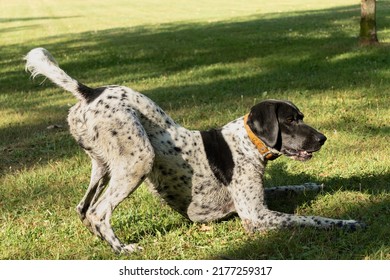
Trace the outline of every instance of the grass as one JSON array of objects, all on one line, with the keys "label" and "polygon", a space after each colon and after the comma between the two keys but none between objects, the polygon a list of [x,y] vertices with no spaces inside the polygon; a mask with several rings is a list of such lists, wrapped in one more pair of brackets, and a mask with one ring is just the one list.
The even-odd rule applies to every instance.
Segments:
[{"label": "grass", "polygon": [[[389,137],[390,109],[389,80],[390,2],[378,1],[378,35],[382,45],[370,48],[358,48],[359,7],[356,1],[285,1],[261,5],[256,1],[183,1],[133,1],[115,0],[105,4],[101,1],[74,1],[16,0],[3,3],[0,13],[0,38],[2,54],[0,61],[0,211],[0,259],[323,259],[390,259],[390,158]],[[88,85],[117,84],[127,85],[148,95],[160,105],[178,122],[191,129],[205,129],[218,126],[246,113],[252,105],[266,98],[290,99],[302,109],[308,122],[326,134],[329,139],[324,147],[310,162],[301,163],[282,158],[270,164],[266,176],[266,186],[314,182],[323,183],[327,188],[317,195],[288,196],[280,200],[272,200],[269,205],[273,209],[301,214],[358,219],[368,223],[367,230],[350,233],[309,229],[278,230],[252,235],[245,234],[238,219],[204,225],[190,223],[148,193],[144,185],[114,213],[113,223],[118,234],[125,242],[138,241],[146,250],[129,256],[113,254],[108,246],[90,234],[79,221],[74,208],[81,198],[88,183],[90,168],[88,159],[69,135],[66,123],[67,110],[76,101],[73,97],[47,82],[41,85],[23,72],[23,57],[32,47],[43,46],[51,51],[66,71]],[[47,130],[54,123],[63,128]]]}]

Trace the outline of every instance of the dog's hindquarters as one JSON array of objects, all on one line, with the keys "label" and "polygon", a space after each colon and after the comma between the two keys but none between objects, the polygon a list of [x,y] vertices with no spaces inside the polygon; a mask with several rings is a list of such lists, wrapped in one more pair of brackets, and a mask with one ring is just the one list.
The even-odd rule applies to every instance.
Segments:
[{"label": "dog's hindquarters", "polygon": [[[89,111],[84,114],[76,110],[77,108],[71,111],[69,116],[70,126],[76,127],[73,123],[85,121],[85,125],[80,125],[72,130],[72,134],[79,142],[90,156],[92,160],[92,171],[90,184],[84,197],[77,207],[80,217],[85,225],[96,235],[107,241],[116,252],[133,251],[138,248],[135,244],[125,245],[117,238],[111,226],[110,221],[114,209],[140,185],[152,169],[154,158],[154,151],[144,129],[134,111],[125,110],[117,111],[115,115],[110,118],[99,118],[99,122],[88,114],[96,114]],[[83,110],[81,105],[78,110]],[[82,129],[87,126],[87,130]]]},{"label": "dog's hindquarters", "polygon": [[111,226],[110,221],[114,209],[140,185],[152,169],[155,154],[145,130],[139,119],[139,112],[135,111],[129,99],[141,99],[140,95],[128,89],[122,89],[119,93],[116,87],[109,87],[99,88],[95,90],[84,85],[72,78],[61,69],[48,51],[42,48],[37,48],[30,51],[26,57],[26,69],[30,71],[33,77],[43,75],[59,86],[72,93],[80,100],[69,112],[68,119],[71,134],[91,158],[92,162],[91,180],[86,193],[77,208],[80,217],[84,224],[96,235],[107,241],[116,252],[133,251],[138,248],[135,244],[124,245],[116,236]]}]

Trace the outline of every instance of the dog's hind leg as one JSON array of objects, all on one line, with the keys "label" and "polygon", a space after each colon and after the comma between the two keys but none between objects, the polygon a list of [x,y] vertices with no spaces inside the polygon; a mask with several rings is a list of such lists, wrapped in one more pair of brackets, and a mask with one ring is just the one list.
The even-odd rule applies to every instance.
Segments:
[{"label": "dog's hind leg", "polygon": [[121,122],[123,126],[110,135],[109,142],[107,146],[107,153],[109,156],[108,165],[110,169],[110,180],[104,192],[92,206],[87,210],[86,217],[91,226],[93,233],[109,243],[115,252],[132,252],[140,248],[135,244],[125,245],[116,236],[110,222],[113,212],[118,205],[134,191],[143,181],[152,169],[154,158],[154,151],[144,129],[136,118],[126,116],[126,122],[119,119],[114,120],[116,125]]},{"label": "dog's hind leg", "polygon": [[108,242],[113,249],[119,253],[124,251],[131,252],[136,250],[139,248],[134,244],[126,245],[122,244],[115,234],[111,226],[110,221],[114,209],[138,187],[143,181],[148,173],[150,172],[153,161],[153,157],[145,157],[142,161],[132,162],[124,158],[121,160],[115,162],[115,171],[112,172],[109,184],[106,190],[95,204],[91,206],[87,212],[87,218],[91,225],[93,232]]},{"label": "dog's hind leg", "polygon": [[87,210],[91,207],[91,205],[95,204],[97,200],[100,196],[107,184],[109,179],[108,172],[108,168],[104,162],[90,155],[92,162],[92,166],[90,183],[86,192],[83,198],[78,205],[76,209],[83,224],[87,226],[92,231],[91,225],[86,217]]}]

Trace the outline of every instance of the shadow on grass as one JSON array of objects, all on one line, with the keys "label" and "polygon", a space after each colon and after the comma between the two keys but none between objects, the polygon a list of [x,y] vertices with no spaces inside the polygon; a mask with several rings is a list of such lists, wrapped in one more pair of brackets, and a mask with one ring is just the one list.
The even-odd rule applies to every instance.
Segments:
[{"label": "shadow on grass", "polygon": [[245,259],[292,259],[299,260],[322,259],[349,259],[356,260],[368,258],[373,259],[389,259],[390,253],[388,249],[390,245],[390,234],[388,217],[390,213],[390,199],[379,202],[372,202],[365,206],[359,205],[344,214],[344,218],[350,218],[361,217],[362,221],[367,221],[368,225],[366,229],[353,232],[347,232],[339,229],[329,230],[323,230],[311,228],[304,228],[273,230],[263,233],[254,234],[245,241],[213,254],[210,258]]},{"label": "shadow on grass", "polygon": [[[19,22],[28,22],[35,21],[48,20],[67,19],[76,18],[80,16],[70,16],[68,17],[28,17],[22,18],[24,17],[18,18],[0,18],[0,26],[2,23]],[[37,24],[33,24],[29,25],[19,26],[14,27],[4,28],[0,28],[0,34],[3,33],[9,33],[23,31],[31,29],[35,29],[41,27],[41,25]]]},{"label": "shadow on grass", "polygon": [[[362,192],[370,195],[364,199],[344,198],[337,216],[331,218],[346,219],[353,219],[362,221],[368,225],[366,229],[349,232],[337,229],[333,230],[323,230],[311,228],[302,228],[273,230],[263,233],[255,234],[244,241],[214,254],[209,258],[246,259],[363,259],[369,256],[374,259],[389,258],[390,254],[388,249],[390,245],[390,223],[388,218],[390,213],[390,198],[386,196],[371,196],[371,194],[386,194],[390,191],[390,173],[368,177],[353,176],[349,178],[329,177],[320,182],[326,185],[322,194],[333,195],[340,194],[338,189],[347,190],[354,195]],[[266,201],[270,209],[287,213],[293,213],[298,207],[313,203],[318,193],[311,192],[304,194],[297,194],[289,193],[276,197],[271,197]],[[270,176],[270,180],[266,184],[276,185],[293,184],[300,184],[304,182],[315,182],[317,179],[305,174],[293,175],[285,172],[285,163],[271,165],[273,166],[266,171]],[[310,215],[319,215],[314,209]],[[332,208],[332,205],[324,205],[324,208]]]},{"label": "shadow on grass", "polygon": [[0,18],[0,25],[1,23],[10,22],[21,22],[43,20],[53,20],[64,19],[68,19],[80,17],[81,16],[73,16],[51,17],[45,16],[47,17],[29,17],[11,18]]},{"label": "shadow on grass", "polygon": [[273,230],[263,233],[254,234],[245,241],[213,254],[209,258],[244,259],[293,259],[297,260],[324,259],[349,259],[356,260],[369,258],[372,259],[389,259],[390,253],[388,249],[390,245],[390,234],[388,217],[390,213],[390,199],[379,202],[371,202],[366,206],[358,205],[354,208],[343,214],[343,217],[332,217],[335,218],[348,218],[352,219],[357,217],[361,220],[367,222],[368,226],[366,229],[348,232],[339,229],[329,230],[323,230],[311,228],[303,228]]},{"label": "shadow on grass", "polygon": [[[149,79],[179,75],[178,82],[165,83],[143,91],[164,108],[172,108],[177,111],[190,99],[200,106],[207,104],[211,110],[218,106],[226,108],[226,103],[233,108],[241,96],[248,98],[262,98],[261,93],[267,94],[275,98],[286,98],[285,92],[297,91],[304,96],[312,98],[320,98],[322,90],[334,88],[364,88],[382,84],[390,59],[388,47],[380,47],[361,51],[357,50],[357,38],[350,35],[357,33],[357,22],[358,6],[350,6],[316,11],[254,16],[231,21],[212,23],[167,24],[160,26],[142,26],[131,28],[105,30],[94,33],[89,32],[48,38],[22,46],[6,46],[2,48],[3,57],[0,63],[7,71],[0,76],[2,88],[1,94],[14,94],[13,98],[21,100],[27,91],[39,90],[23,72],[24,65],[21,58],[32,48],[42,44],[52,52],[62,67],[74,77],[88,84],[92,82],[102,84],[122,84],[131,86],[136,82],[143,81],[147,84]],[[25,133],[17,126],[11,125],[0,130],[2,136],[2,146],[7,149],[18,141],[26,141]],[[26,101],[11,103],[8,108],[12,110],[17,110],[23,107],[27,110],[36,110],[40,101],[36,99],[33,105]],[[390,11],[390,5],[381,2],[381,14]],[[386,134],[389,129],[371,128],[379,134]],[[384,17],[381,22],[382,26],[390,25],[390,18]],[[28,139],[33,142],[36,135],[32,130]],[[21,18],[17,21],[31,21],[35,18]],[[44,87],[55,87],[49,83]],[[38,109],[47,114],[46,109]],[[7,20],[2,18],[0,24]],[[52,154],[53,159],[59,155]],[[59,116],[55,121],[60,121]]]}]

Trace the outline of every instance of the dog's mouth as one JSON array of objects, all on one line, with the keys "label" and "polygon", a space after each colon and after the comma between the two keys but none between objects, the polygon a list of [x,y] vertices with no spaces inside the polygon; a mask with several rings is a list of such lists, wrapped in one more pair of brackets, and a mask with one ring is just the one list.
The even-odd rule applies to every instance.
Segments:
[{"label": "dog's mouth", "polygon": [[295,160],[301,161],[305,161],[309,160],[313,157],[313,153],[317,151],[296,150],[290,149],[287,149],[282,151],[282,153],[286,156]]}]

